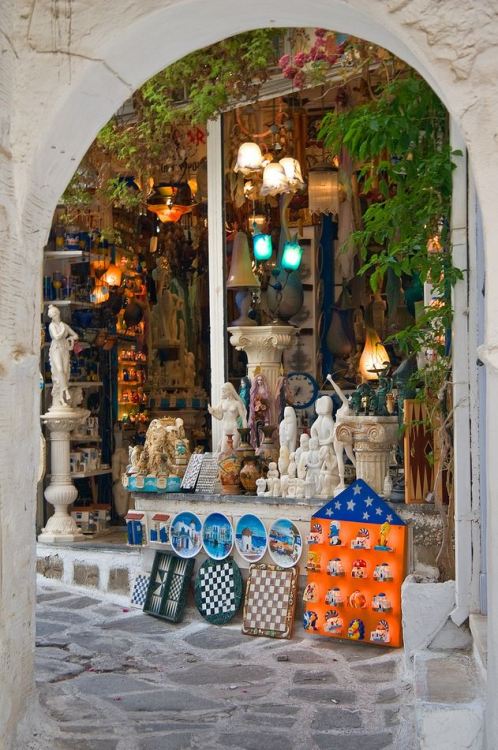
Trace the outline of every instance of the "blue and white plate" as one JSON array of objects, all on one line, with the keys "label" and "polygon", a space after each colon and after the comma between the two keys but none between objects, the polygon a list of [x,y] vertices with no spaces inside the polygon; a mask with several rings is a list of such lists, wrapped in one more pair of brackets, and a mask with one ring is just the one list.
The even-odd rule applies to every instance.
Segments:
[{"label": "blue and white plate", "polygon": [[170,535],[172,548],[179,557],[186,558],[191,558],[198,554],[202,547],[202,523],[197,515],[189,511],[184,511],[176,515],[171,522],[170,529]]},{"label": "blue and white plate", "polygon": [[209,557],[215,560],[222,560],[230,554],[233,547],[234,539],[233,527],[229,519],[224,514],[217,512],[212,512],[205,518],[202,530],[202,544]]},{"label": "blue and white plate", "polygon": [[296,525],[290,519],[282,518],[275,521],[271,526],[269,532],[269,553],[275,563],[280,566],[286,568],[292,567],[299,561],[302,551],[302,537]]},{"label": "blue and white plate", "polygon": [[265,554],[268,542],[268,538],[266,529],[261,519],[257,516],[253,514],[245,514],[239,520],[236,525],[235,532],[235,545],[238,552],[244,560],[253,563],[260,561]]}]

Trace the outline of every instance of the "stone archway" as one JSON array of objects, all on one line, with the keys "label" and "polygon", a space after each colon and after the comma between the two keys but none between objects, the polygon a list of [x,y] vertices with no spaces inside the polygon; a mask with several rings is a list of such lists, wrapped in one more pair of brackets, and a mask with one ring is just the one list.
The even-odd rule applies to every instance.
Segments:
[{"label": "stone archway", "polygon": [[[83,5],[67,3],[59,14],[51,0],[38,0],[29,7],[18,0],[4,0],[0,31],[0,249],[3,292],[0,307],[0,413],[2,449],[0,455],[0,678],[3,682],[0,723],[7,748],[17,723],[29,707],[27,696],[32,695],[32,655],[34,584],[34,492],[38,459],[38,361],[41,255],[55,203],[98,130],[136,87],[163,67],[191,51],[241,31],[266,26],[320,26],[359,36],[390,49],[421,73],[441,97],[461,129],[470,153],[483,215],[488,286],[486,344],[481,355],[489,364],[488,391],[490,404],[498,389],[498,316],[495,310],[498,258],[493,246],[498,224],[495,206],[498,182],[498,148],[494,123],[498,112],[498,60],[494,40],[498,38],[498,18],[491,0],[462,8],[458,0],[383,0],[374,4],[366,0],[313,0],[292,6],[287,0],[255,0],[250,4],[242,0],[172,0],[167,4],[154,0],[126,4],[89,0]],[[491,589],[489,593],[490,644],[498,641],[498,598]],[[498,734],[498,703],[492,683],[489,687],[488,721],[490,736]],[[497,444],[498,414],[487,416],[488,445]],[[494,487],[498,478],[498,465],[490,459],[488,486]],[[497,654],[492,646],[489,653],[489,675],[496,674]],[[492,540],[498,517],[493,510],[487,532]],[[489,565],[490,582],[498,565],[491,555]]]}]

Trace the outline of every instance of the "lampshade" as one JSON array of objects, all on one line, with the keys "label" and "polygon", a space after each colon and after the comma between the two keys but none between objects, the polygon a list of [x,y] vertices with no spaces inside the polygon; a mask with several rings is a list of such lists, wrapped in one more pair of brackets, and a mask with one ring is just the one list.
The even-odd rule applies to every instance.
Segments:
[{"label": "lampshade", "polygon": [[105,302],[109,299],[109,292],[108,287],[104,285],[101,281],[96,281],[94,288],[90,296],[91,303],[98,304]]},{"label": "lampshade", "polygon": [[263,262],[268,260],[271,258],[273,250],[272,245],[272,239],[270,234],[259,233],[254,235],[253,240],[253,251],[256,262]]},{"label": "lampshade", "polygon": [[378,375],[375,370],[383,370],[390,362],[388,354],[377,333],[373,328],[367,328],[366,334],[365,345],[359,361],[359,372],[364,380],[378,380]]},{"label": "lampshade", "polygon": [[260,283],[252,268],[251,258],[247,236],[244,232],[237,232],[233,244],[232,255],[229,275],[227,281],[227,288],[233,289],[242,288],[259,288]]},{"label": "lampshade", "polygon": [[283,269],[287,271],[294,271],[298,270],[301,264],[303,249],[295,237],[294,239],[285,243],[282,256],[281,264]]},{"label": "lampshade", "polygon": [[338,213],[339,207],[338,172],[335,168],[328,167],[323,167],[310,169],[308,175],[308,186],[309,208],[312,213]]},{"label": "lampshade", "polygon": [[166,203],[162,204],[152,204],[148,203],[147,209],[157,215],[161,222],[165,223],[170,222],[177,222],[185,214],[192,211],[192,206],[174,205],[171,206]]},{"label": "lampshade", "polygon": [[263,181],[260,193],[262,197],[268,195],[275,196],[284,193],[288,193],[292,191],[283,166],[279,163],[271,162],[264,168],[263,175]]},{"label": "lampshade", "polygon": [[263,157],[260,147],[257,143],[251,142],[244,142],[239,148],[237,158],[237,162],[234,168],[234,172],[240,172],[245,175],[262,167]]},{"label": "lampshade", "polygon": [[304,189],[305,183],[302,176],[301,167],[299,161],[292,157],[285,157],[280,159],[279,163],[284,169],[287,180],[293,192]]},{"label": "lampshade", "polygon": [[122,273],[120,269],[113,263],[111,263],[102,277],[102,281],[109,286],[120,286],[122,277]]}]

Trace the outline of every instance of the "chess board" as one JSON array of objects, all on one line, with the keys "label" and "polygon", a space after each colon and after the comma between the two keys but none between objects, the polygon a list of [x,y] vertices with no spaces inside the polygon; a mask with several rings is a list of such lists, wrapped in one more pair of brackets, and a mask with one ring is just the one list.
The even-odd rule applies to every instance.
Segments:
[{"label": "chess board", "polygon": [[239,568],[232,558],[228,557],[220,561],[206,560],[199,569],[195,584],[195,597],[196,605],[200,613],[208,622],[218,625],[224,624],[232,619],[240,607],[242,596],[242,578]]},{"label": "chess board", "polygon": [[197,453],[193,453],[190,457],[185,473],[181,483],[181,490],[187,492],[194,492],[204,458],[204,454]]},{"label": "chess board", "polygon": [[210,453],[202,454],[203,458],[195,488],[195,493],[202,493],[211,494],[215,491],[215,486],[218,480],[219,467],[217,455]]},{"label": "chess board", "polygon": [[186,603],[188,588],[195,560],[180,558],[165,552],[156,552],[144,605],[143,611],[154,616],[174,622],[179,622],[182,618]]},{"label": "chess board", "polygon": [[299,571],[297,567],[284,569],[279,566],[259,563],[251,565],[247,583],[244,607],[242,632],[249,635],[264,636],[276,638],[291,638],[296,604],[297,584]]},{"label": "chess board", "polygon": [[131,597],[130,602],[131,606],[139,608],[143,608],[145,601],[148,587],[149,583],[149,576],[144,574],[138,574],[135,579],[134,583]]}]

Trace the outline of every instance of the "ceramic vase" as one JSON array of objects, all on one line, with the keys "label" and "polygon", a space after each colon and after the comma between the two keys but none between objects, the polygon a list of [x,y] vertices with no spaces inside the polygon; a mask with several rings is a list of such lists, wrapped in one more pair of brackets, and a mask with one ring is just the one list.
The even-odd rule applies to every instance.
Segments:
[{"label": "ceramic vase", "polygon": [[255,495],[257,491],[257,480],[265,475],[265,468],[262,464],[259,457],[254,456],[246,456],[243,460],[242,468],[240,472],[240,483],[247,494]]},{"label": "ceramic vase", "polygon": [[253,457],[255,454],[255,450],[249,441],[250,432],[250,428],[246,427],[247,428],[237,428],[240,436],[240,440],[239,444],[237,448],[237,453],[240,458],[243,459],[246,457]]},{"label": "ceramic vase", "polygon": [[279,454],[279,450],[273,438],[276,428],[274,425],[265,425],[261,428],[264,436],[263,440],[259,448],[257,449],[256,454],[264,463],[267,467],[270,462],[278,463]]},{"label": "ceramic vase", "polygon": [[239,494],[241,489],[239,477],[242,465],[241,459],[234,448],[233,443],[233,435],[226,435],[227,444],[227,448],[220,456],[218,463],[219,469],[219,475],[221,486],[221,490],[222,494]]}]

